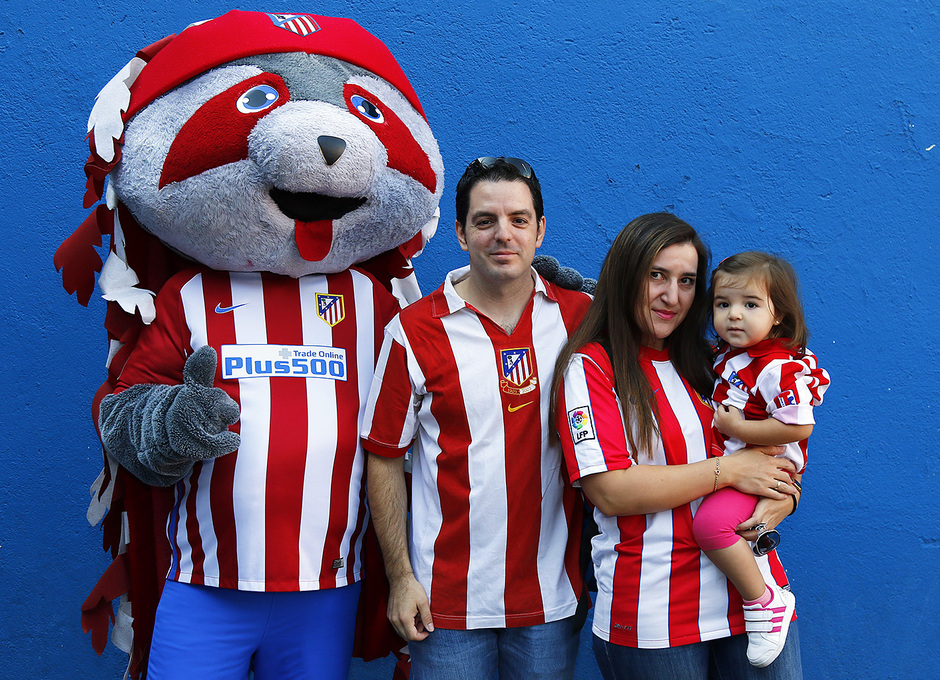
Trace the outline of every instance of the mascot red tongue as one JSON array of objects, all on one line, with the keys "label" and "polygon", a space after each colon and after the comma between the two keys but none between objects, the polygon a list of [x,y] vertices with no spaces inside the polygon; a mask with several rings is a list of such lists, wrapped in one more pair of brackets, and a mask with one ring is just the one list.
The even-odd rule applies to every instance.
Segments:
[{"label": "mascot red tongue", "polygon": [[[275,390],[292,390],[310,380],[347,390],[338,379],[253,374],[245,380],[227,375],[245,360],[248,367],[280,366],[282,353],[320,345],[307,339],[285,339],[283,327],[302,326],[278,310],[291,309],[332,344],[330,364],[344,377],[356,337],[369,334],[355,308],[374,304],[376,326],[381,332],[384,286],[404,304],[420,295],[409,262],[435,230],[444,169],[438,148],[414,89],[384,44],[351,20],[311,15],[232,11],[218,18],[195,24],[142,50],[101,90],[89,120],[86,208],[107,197],[55,253],[65,288],[87,305],[96,279],[108,306],[105,324],[109,340],[107,379],[93,399],[93,413],[105,446],[105,469],[96,484],[88,519],[103,522],[105,545],[115,559],[83,606],[82,622],[100,654],[113,620],[112,641],[130,654],[130,675],[145,674],[155,607],[173,555],[167,540],[167,517],[200,503],[185,496],[215,471],[216,477],[254,456],[245,438],[247,424],[257,418],[239,398],[263,382]],[[231,446],[211,453],[177,445],[171,422],[135,422],[128,432],[171,432],[153,449],[120,432],[122,400],[138,393],[170,399],[194,373],[215,386],[204,389],[228,409],[221,434]],[[350,552],[331,561],[336,574],[324,579],[339,586],[363,578],[363,606],[382,574],[370,572],[367,545],[364,571],[359,569],[366,517],[362,496],[362,454],[356,434],[360,406],[355,391],[325,403],[307,401],[307,418],[348,424],[345,449],[330,450],[347,474],[352,507]],[[182,334],[179,365],[167,368],[169,378],[126,385],[128,375],[141,375],[142,353],[169,329]],[[210,327],[200,335],[193,324],[173,326],[166,317],[188,282],[198,282],[217,297],[205,299]],[[232,320],[236,329],[258,330],[243,322],[263,304],[272,320],[260,344],[213,341],[211,327]],[[196,576],[182,576],[175,561],[168,578],[237,588],[241,577],[213,576],[208,561]],[[363,658],[382,656],[396,640],[360,630]],[[212,350],[223,360],[215,372],[189,364]],[[322,428],[312,427],[302,451],[317,451]],[[252,363],[243,357],[247,347],[263,349],[271,359]],[[95,247],[110,235],[110,253],[103,267]],[[366,389],[374,366],[358,363],[357,374]],[[266,452],[269,478],[279,474],[274,450]],[[234,298],[256,288],[265,291],[264,300]],[[325,287],[308,305],[302,297],[317,286]],[[297,288],[289,305],[276,296]],[[237,488],[228,505],[242,503]],[[384,624],[384,606],[372,612]],[[111,601],[122,599],[116,619]],[[367,300],[370,282],[381,284]],[[220,541],[216,561],[224,562]]]},{"label": "mascot red tongue", "polygon": [[302,257],[306,260],[313,262],[323,259],[329,251],[332,243],[332,220],[319,220],[321,221],[301,222],[295,222],[295,236],[298,249]]}]

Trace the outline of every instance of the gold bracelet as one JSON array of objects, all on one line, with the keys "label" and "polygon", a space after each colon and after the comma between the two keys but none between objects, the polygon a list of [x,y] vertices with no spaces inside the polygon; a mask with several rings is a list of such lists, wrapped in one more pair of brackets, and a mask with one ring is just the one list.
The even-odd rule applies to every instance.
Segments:
[{"label": "gold bracelet", "polygon": [[717,456],[715,459],[716,466],[715,464],[715,472],[714,485],[713,492],[718,490],[718,483],[720,472],[720,460]]}]

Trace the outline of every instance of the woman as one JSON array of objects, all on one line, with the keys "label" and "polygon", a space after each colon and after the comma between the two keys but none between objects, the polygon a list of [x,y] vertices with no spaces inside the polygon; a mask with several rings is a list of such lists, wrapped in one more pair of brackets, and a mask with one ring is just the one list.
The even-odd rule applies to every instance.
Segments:
[{"label": "woman", "polygon": [[[706,458],[711,445],[712,407],[703,394],[711,394],[710,350],[704,338],[708,252],[694,229],[671,214],[659,213],[635,218],[616,238],[604,262],[591,308],[557,360],[554,414],[572,483],[579,484],[592,504],[600,532],[591,546],[599,590],[594,617],[594,652],[605,679],[801,678],[797,629],[791,625],[784,650],[771,666],[755,669],[746,659],[747,640],[741,598],[718,569],[702,554],[692,535],[692,517],[703,496],[726,485],[763,498],[745,527],[763,523],[772,528],[792,509],[792,462],[771,457],[779,448],[749,449],[723,458]],[[775,554],[760,558],[764,576],[786,587],[786,577]]]}]

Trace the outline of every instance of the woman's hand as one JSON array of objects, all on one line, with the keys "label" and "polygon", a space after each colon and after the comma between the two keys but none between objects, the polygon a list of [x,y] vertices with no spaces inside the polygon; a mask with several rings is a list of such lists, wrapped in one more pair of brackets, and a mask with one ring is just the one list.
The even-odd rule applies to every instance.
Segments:
[{"label": "woman's hand", "polygon": [[[720,459],[722,486],[732,486],[742,492],[779,501],[784,500],[796,492],[796,488],[791,484],[792,476],[796,471],[795,465],[787,459],[774,457],[785,449],[781,446],[745,449]],[[728,475],[724,476],[727,469]]]},{"label": "woman's hand", "polygon": [[788,496],[783,500],[774,500],[767,498],[760,498],[752,516],[740,524],[736,529],[737,533],[746,540],[753,541],[757,539],[758,533],[752,529],[760,524],[764,524],[766,530],[774,529],[789,515],[793,507],[792,500]]},{"label": "woman's hand", "polygon": [[[800,499],[801,494],[798,490],[794,496],[790,496],[783,500],[774,500],[767,498],[759,499],[752,516],[736,527],[736,532],[746,540],[753,541],[757,539],[758,532],[752,529],[760,524],[764,524],[766,529],[774,529],[788,516],[793,513]],[[795,475],[794,478],[800,479],[802,475]]]}]

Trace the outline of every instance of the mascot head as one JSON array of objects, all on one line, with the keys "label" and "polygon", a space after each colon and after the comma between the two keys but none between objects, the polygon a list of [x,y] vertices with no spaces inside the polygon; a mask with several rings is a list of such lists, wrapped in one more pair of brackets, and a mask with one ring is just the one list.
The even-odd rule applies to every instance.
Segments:
[{"label": "mascot head", "polygon": [[[123,205],[137,225],[182,258],[219,270],[272,272],[292,276],[336,272],[391,251],[407,259],[419,251],[436,226],[437,205],[443,189],[443,163],[415,91],[385,45],[351,20],[311,15],[232,11],[216,19],[198,23],[141,51],[101,92],[89,120],[90,157],[85,169],[88,179],[87,207],[100,199],[108,176],[107,205],[112,210]],[[123,248],[129,231],[120,211],[114,225],[98,225],[102,233],[114,232],[116,264],[107,264],[100,281],[104,294],[130,312],[126,297],[105,288],[126,287],[127,272],[136,277],[138,268]],[[67,251],[57,253],[57,266],[65,267],[66,288],[74,259]]]}]

